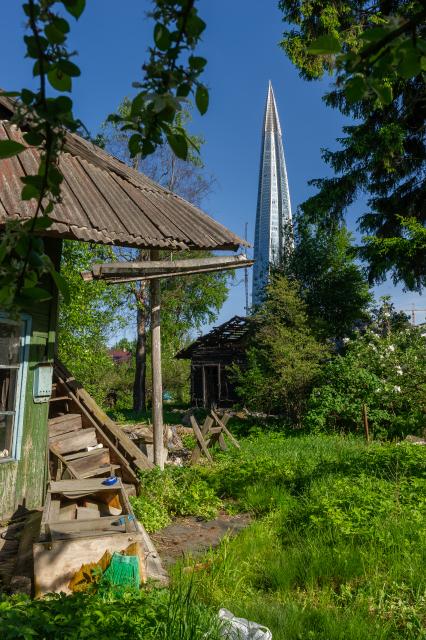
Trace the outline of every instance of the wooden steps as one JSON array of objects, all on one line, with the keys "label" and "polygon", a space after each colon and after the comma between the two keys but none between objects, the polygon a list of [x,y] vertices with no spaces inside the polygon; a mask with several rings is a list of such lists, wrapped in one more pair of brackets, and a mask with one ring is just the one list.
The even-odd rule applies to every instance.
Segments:
[{"label": "wooden steps", "polygon": [[135,495],[138,487],[138,470],[152,468],[152,464],[137,446],[100,408],[89,394],[82,388],[60,362],[54,362],[54,381],[48,421],[50,460],[50,475],[53,480],[69,479],[79,480],[107,476],[113,473],[121,478],[128,494]]}]

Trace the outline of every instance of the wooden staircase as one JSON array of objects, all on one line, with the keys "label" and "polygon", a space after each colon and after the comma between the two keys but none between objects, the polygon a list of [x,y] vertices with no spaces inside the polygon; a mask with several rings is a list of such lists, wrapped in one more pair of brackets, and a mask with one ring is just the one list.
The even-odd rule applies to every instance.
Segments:
[{"label": "wooden staircase", "polygon": [[136,493],[139,483],[137,471],[154,467],[151,462],[121,428],[114,423],[102,410],[94,400],[74,378],[61,362],[55,360],[54,367],[52,396],[50,400],[48,428],[49,432],[49,449],[50,455],[49,464],[50,476],[52,480],[71,479],[82,479],[108,476],[113,473],[122,478],[130,495]]}]

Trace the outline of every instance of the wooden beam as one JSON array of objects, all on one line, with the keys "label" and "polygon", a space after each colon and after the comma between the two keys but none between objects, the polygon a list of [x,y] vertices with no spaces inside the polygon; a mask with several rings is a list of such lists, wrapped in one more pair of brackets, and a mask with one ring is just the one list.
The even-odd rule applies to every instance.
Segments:
[{"label": "wooden beam", "polygon": [[[151,296],[151,332],[152,346],[151,350],[152,372],[152,415],[154,447],[154,463],[162,469],[164,469],[164,455],[163,414],[161,354],[161,309],[160,280],[156,279],[151,282],[150,288]],[[154,261],[158,256],[159,252],[152,250],[151,257]]]},{"label": "wooden beam", "polygon": [[84,281],[99,279],[112,283],[128,282],[140,280],[150,280],[165,277],[169,278],[187,275],[242,268],[246,268],[254,264],[254,260],[249,260],[243,255],[236,256],[212,257],[201,259],[192,259],[160,261],[126,262],[120,262],[97,265],[93,265],[92,270],[80,273]]}]

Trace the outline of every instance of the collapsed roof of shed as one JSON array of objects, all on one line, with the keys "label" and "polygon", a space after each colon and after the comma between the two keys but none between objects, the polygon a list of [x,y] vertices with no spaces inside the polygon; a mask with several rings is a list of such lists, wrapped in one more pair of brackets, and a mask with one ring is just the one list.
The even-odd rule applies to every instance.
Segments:
[{"label": "collapsed roof of shed", "polygon": [[195,353],[206,352],[212,349],[219,351],[224,348],[229,349],[236,348],[240,348],[247,336],[251,325],[250,318],[235,315],[229,320],[221,325],[215,327],[208,333],[200,337],[187,347],[178,352],[175,357],[179,359],[191,359]]},{"label": "collapsed roof of shed", "polygon": [[[60,157],[59,166],[64,178],[61,191],[62,198],[50,215],[54,222],[44,234],[57,237],[139,248],[172,249],[236,250],[247,243],[192,204],[157,184],[144,175],[77,135],[67,132],[63,152]],[[39,162],[39,151],[29,147],[18,156],[0,160],[0,225],[8,218],[31,218],[35,211],[35,201],[21,201],[22,176],[36,173]],[[14,102],[0,95],[0,119],[0,139],[12,139],[25,145],[21,131],[8,121],[14,110]]]}]

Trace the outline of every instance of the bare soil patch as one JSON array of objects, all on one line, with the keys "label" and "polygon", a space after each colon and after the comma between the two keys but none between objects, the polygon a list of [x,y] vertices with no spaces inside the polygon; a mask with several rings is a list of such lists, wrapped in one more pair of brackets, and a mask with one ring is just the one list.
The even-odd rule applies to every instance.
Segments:
[{"label": "bare soil patch", "polygon": [[178,518],[169,526],[150,536],[158,552],[165,567],[172,565],[178,560],[186,556],[197,557],[209,549],[217,546],[225,535],[235,535],[250,524],[251,518],[249,514],[240,514],[231,516],[222,511],[215,520],[205,521],[196,517],[184,517]]}]

